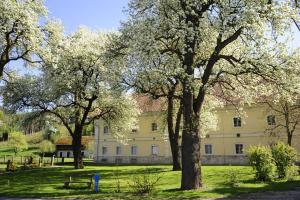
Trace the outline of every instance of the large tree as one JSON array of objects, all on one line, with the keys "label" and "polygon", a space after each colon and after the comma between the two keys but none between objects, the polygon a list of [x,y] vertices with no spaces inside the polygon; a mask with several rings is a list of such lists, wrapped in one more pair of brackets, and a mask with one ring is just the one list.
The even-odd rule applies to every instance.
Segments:
[{"label": "large tree", "polygon": [[[244,92],[247,91],[247,85],[254,85],[262,82],[275,81],[279,71],[283,70],[277,62],[278,50],[279,45],[274,45],[273,41],[277,41],[275,36],[282,35],[291,25],[291,18],[297,15],[288,2],[278,1],[267,1],[245,0],[237,1],[227,0],[223,1],[217,0],[132,0],[129,5],[129,20],[122,25],[121,32],[125,37],[123,41],[126,48],[131,48],[131,54],[127,56],[128,61],[143,68],[153,68],[153,72],[158,70],[165,71],[165,75],[175,76],[179,78],[181,86],[183,111],[182,156],[182,172],[181,189],[196,189],[202,186],[200,155],[201,138],[199,132],[202,127],[202,113],[204,102],[208,95],[213,95],[221,98],[235,90],[235,98],[240,99],[245,96]],[[161,62],[169,63],[166,70],[156,65],[153,61]],[[154,80],[160,80],[162,76],[158,75]],[[140,59],[146,61],[141,63]],[[151,58],[148,63],[147,58]]]},{"label": "large tree", "polygon": [[45,17],[47,12],[42,0],[1,0],[0,3],[0,67],[0,77],[2,77],[4,71],[8,64],[12,61],[22,60],[30,63],[35,62],[33,58],[37,50],[41,45],[44,36],[43,32],[43,28],[40,24],[41,17]]},{"label": "large tree", "polygon": [[123,92],[122,88],[118,86],[118,77],[111,73],[110,66],[106,65],[105,58],[103,54],[106,48],[106,43],[108,35],[101,33],[95,33],[83,28],[68,36],[64,36],[59,32],[54,32],[62,29],[52,26],[52,33],[48,44],[40,54],[43,61],[41,68],[41,74],[35,76],[29,75],[18,77],[12,77],[6,84],[3,89],[4,101],[4,106],[11,110],[20,111],[25,111],[29,109],[36,112],[51,114],[59,119],[66,128],[72,137],[72,141],[74,160],[74,168],[83,168],[81,143],[83,127],[92,123],[97,119],[101,118],[109,122],[112,130],[116,135],[126,133],[134,122],[135,116],[138,112],[136,111],[134,101]]}]

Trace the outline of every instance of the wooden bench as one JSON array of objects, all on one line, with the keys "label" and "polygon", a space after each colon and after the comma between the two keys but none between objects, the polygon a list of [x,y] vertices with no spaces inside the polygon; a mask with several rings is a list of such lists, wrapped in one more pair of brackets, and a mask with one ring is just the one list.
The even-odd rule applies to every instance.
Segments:
[{"label": "wooden bench", "polygon": [[[66,175],[65,178],[64,187],[66,188],[70,188],[71,184],[78,183],[84,183],[88,185],[86,186],[90,189],[92,189],[93,179],[93,175],[84,176],[72,175]],[[83,180],[81,179],[85,178],[88,180]]]}]

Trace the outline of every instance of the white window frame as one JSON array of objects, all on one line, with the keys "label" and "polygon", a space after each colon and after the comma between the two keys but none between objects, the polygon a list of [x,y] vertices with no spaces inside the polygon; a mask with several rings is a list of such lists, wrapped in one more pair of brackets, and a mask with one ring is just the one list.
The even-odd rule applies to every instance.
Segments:
[{"label": "white window frame", "polygon": [[[244,153],[244,144],[238,143],[236,144],[235,144],[234,148],[235,146],[235,154],[238,155],[243,155]],[[242,149],[241,147],[241,153],[238,153],[237,149],[238,151],[237,146],[240,145],[241,145]]]},{"label": "white window frame", "polygon": [[106,124],[103,128],[103,134],[109,134],[109,126],[107,125]]},{"label": "white window frame", "polygon": [[[212,155],[213,153],[213,148],[212,144],[205,144],[204,147],[204,151],[206,155]],[[210,146],[210,152],[205,151],[207,150],[206,147],[209,146]]]},{"label": "white window frame", "polygon": [[116,155],[118,156],[122,155],[122,147],[120,146],[116,146]]},{"label": "white window frame", "polygon": [[[138,149],[137,145],[133,145],[132,147],[131,145],[131,154],[132,156],[136,156],[138,151]],[[133,150],[133,149],[135,148],[135,154]]]},{"label": "white window frame", "polygon": [[[238,128],[242,127],[242,118],[240,117],[233,117],[233,127]],[[239,120],[239,121],[238,120],[236,125],[235,123],[235,119]],[[239,122],[239,123],[238,123],[238,122]]]},{"label": "white window frame", "polygon": [[[102,152],[101,152],[103,156],[107,155],[108,153],[108,147],[106,146],[102,146]],[[104,150],[105,148],[105,152]]]},{"label": "white window frame", "polygon": [[158,145],[153,144],[152,146],[151,144],[151,155],[155,156],[159,155],[159,149]]}]

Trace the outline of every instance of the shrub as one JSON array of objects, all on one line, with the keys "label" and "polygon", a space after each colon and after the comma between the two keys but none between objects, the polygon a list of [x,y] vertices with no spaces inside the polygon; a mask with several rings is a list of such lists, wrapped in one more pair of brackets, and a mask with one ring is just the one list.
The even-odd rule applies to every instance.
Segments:
[{"label": "shrub", "polygon": [[272,153],[272,155],[274,159],[277,170],[278,176],[280,178],[286,178],[289,173],[289,170],[292,170],[295,162],[296,162],[297,158],[297,152],[294,148],[287,145],[281,142],[279,142],[271,147]]},{"label": "shrub", "polygon": [[15,162],[14,161],[10,161],[10,159],[7,163],[6,171],[11,172],[13,172],[17,171],[17,166]]},{"label": "shrub", "polygon": [[235,170],[232,170],[228,171],[228,176],[227,185],[230,185],[228,186],[235,188],[233,187],[238,187],[239,185],[239,172]]},{"label": "shrub", "polygon": [[134,193],[138,195],[142,195],[151,193],[154,189],[156,184],[157,184],[161,177],[161,176],[150,177],[150,172],[148,169],[146,172],[145,170],[141,176],[134,176],[134,177],[131,184],[130,182],[129,185],[133,192]]},{"label": "shrub", "polygon": [[250,165],[252,166],[255,171],[255,176],[256,180],[263,181],[268,181],[272,180],[275,174],[275,164],[273,160],[271,151],[269,147],[263,146],[254,146],[250,147],[247,153],[249,160]]},{"label": "shrub", "polygon": [[20,132],[12,132],[11,134],[10,132],[8,143],[9,147],[11,147],[14,151],[15,155],[19,152],[24,151],[22,150],[27,150],[28,148],[28,144],[26,140],[26,138],[24,134]]}]

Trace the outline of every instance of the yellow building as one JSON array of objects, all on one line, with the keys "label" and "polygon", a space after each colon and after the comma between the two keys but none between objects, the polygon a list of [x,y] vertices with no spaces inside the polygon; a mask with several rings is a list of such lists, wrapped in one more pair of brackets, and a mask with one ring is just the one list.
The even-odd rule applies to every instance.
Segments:
[{"label": "yellow building", "polygon": [[[127,135],[128,140],[125,144],[117,141],[110,132],[108,125],[101,120],[97,121],[95,132],[95,146],[94,161],[98,163],[137,163],[164,164],[172,162],[171,153],[165,119],[161,102],[155,100],[151,100],[145,96],[138,96],[137,101],[142,112],[138,120],[137,128],[133,129],[131,133]],[[202,161],[205,164],[247,164],[247,159],[244,153],[250,145],[269,145],[279,140],[286,142],[287,140],[284,133],[279,136],[270,136],[270,134],[266,133],[266,129],[274,125],[277,121],[264,104],[257,104],[256,105],[243,107],[243,114],[239,113],[235,107],[231,106],[226,106],[216,110],[217,120],[217,129],[211,131],[203,137],[201,145]],[[293,137],[293,145],[300,153],[300,131],[296,130]]]}]

